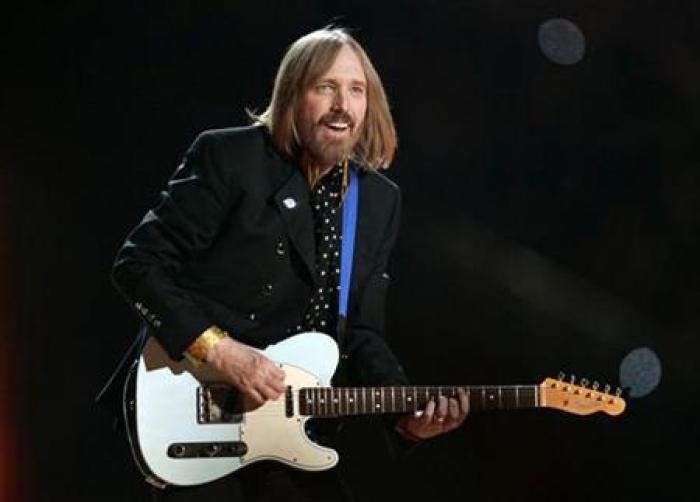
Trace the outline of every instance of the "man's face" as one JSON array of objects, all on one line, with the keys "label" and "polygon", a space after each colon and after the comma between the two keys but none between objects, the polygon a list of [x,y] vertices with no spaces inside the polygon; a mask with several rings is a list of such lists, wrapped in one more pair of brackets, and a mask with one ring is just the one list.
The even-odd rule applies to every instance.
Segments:
[{"label": "man's face", "polygon": [[349,46],[344,45],[338,53],[334,62],[327,72],[318,79],[303,95],[298,111],[297,122],[303,150],[319,168],[327,168],[351,152],[357,141],[365,116],[367,105],[366,86],[366,78],[359,58]]}]

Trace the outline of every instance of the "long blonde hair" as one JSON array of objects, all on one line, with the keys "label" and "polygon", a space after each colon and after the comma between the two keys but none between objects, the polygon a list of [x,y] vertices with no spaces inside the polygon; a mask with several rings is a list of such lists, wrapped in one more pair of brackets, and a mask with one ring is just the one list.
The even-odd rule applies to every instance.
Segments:
[{"label": "long blonde hair", "polygon": [[380,79],[366,53],[356,40],[345,29],[328,27],[310,33],[297,40],[289,47],[280,64],[275,81],[271,100],[266,110],[259,115],[250,114],[254,121],[267,127],[272,137],[272,141],[281,154],[291,157],[298,155],[301,146],[296,124],[297,108],[301,95],[312,85],[331,67],[340,49],[345,45],[349,46],[359,58],[367,81],[367,107],[366,116],[358,140],[351,153],[352,160],[370,169],[388,168],[393,159],[397,144],[397,136],[384,89]]}]

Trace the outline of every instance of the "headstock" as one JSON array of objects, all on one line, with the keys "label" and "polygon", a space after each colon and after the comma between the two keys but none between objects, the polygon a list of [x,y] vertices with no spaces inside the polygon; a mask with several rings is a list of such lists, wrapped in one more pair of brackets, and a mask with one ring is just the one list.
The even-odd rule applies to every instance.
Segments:
[{"label": "headstock", "polygon": [[582,379],[577,386],[575,382],[575,376],[571,376],[568,381],[564,381],[564,375],[560,374],[558,379],[550,378],[545,379],[540,385],[540,406],[558,409],[563,411],[580,415],[586,415],[601,411],[610,415],[619,415],[624,411],[626,404],[624,399],[620,397],[622,391],[618,388],[614,395],[609,393],[611,388],[607,384],[601,392],[599,388],[599,384],[595,381],[589,388],[589,383],[586,379]]}]

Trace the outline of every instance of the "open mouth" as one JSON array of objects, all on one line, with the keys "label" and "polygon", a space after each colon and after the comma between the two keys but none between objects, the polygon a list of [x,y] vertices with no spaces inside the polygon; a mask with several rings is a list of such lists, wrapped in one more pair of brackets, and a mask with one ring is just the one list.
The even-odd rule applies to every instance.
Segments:
[{"label": "open mouth", "polygon": [[348,123],[344,122],[327,122],[323,125],[330,129],[337,132],[342,132],[350,129],[350,125]]}]

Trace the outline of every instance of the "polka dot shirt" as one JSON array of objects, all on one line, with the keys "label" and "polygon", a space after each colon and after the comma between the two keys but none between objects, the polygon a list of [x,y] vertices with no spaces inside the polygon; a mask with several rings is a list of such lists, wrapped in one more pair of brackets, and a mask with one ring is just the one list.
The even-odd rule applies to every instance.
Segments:
[{"label": "polka dot shirt", "polygon": [[312,189],[310,199],[311,207],[314,220],[314,230],[316,254],[316,273],[319,280],[317,285],[310,298],[307,310],[303,317],[301,325],[296,327],[301,331],[321,331],[335,337],[338,309],[338,300],[340,285],[340,257],[342,233],[341,224],[341,211],[340,207],[342,184],[342,169],[341,165],[335,165]]}]

